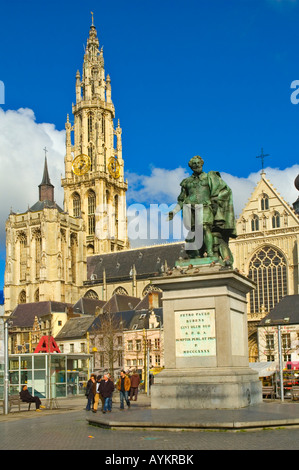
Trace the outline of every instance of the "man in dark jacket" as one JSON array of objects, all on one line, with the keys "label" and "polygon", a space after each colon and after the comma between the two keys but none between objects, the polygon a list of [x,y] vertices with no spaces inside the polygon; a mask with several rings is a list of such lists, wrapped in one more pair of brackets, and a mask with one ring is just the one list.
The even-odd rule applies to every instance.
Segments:
[{"label": "man in dark jacket", "polygon": [[29,403],[35,403],[36,407],[36,411],[40,411],[40,408],[45,408],[45,406],[43,406],[42,407],[40,398],[37,396],[32,396],[28,390],[27,385],[24,385],[19,395],[20,395],[20,399],[24,402]]},{"label": "man in dark jacket", "polygon": [[91,374],[91,376],[87,383],[85,395],[87,399],[86,411],[91,411],[89,410],[93,407],[95,394],[96,392],[96,378],[95,374]]},{"label": "man in dark jacket", "polygon": [[134,370],[132,375],[131,378],[131,383],[130,396],[130,400],[132,400],[134,396],[134,401],[137,401],[138,389],[140,382],[140,377],[138,373]]},{"label": "man in dark jacket", "polygon": [[105,373],[100,383],[99,392],[102,396],[104,398],[104,402],[103,413],[106,413],[107,411],[111,412],[111,402],[112,394],[114,390],[114,385],[113,381],[109,379],[107,373]]}]

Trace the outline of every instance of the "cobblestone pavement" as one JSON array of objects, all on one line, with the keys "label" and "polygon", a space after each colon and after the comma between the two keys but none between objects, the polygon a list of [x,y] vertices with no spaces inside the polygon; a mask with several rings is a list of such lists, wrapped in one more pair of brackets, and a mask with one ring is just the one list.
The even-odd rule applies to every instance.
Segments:
[{"label": "cobblestone pavement", "polygon": [[[193,451],[217,450],[299,450],[299,428],[294,427],[278,429],[236,432],[204,431],[191,431],[111,430],[90,426],[86,420],[87,413],[80,402],[76,409],[40,412],[31,412],[11,413],[8,417],[2,416],[0,423],[0,450],[101,450],[99,463],[114,451],[116,456],[118,452],[127,451],[125,455],[134,455],[134,451],[162,451],[173,454],[177,454],[181,451]],[[126,413],[131,411],[125,409]]]}]

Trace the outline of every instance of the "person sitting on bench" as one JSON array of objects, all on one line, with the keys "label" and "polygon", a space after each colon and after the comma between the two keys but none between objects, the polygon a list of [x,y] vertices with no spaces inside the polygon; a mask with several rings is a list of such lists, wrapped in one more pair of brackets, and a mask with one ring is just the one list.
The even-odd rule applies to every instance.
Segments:
[{"label": "person sitting on bench", "polygon": [[28,403],[32,403],[34,402],[36,406],[36,411],[40,411],[40,408],[45,408],[45,406],[43,406],[42,407],[40,398],[37,396],[32,396],[28,390],[28,389],[27,385],[24,385],[19,395],[20,395],[20,399],[24,402]]}]

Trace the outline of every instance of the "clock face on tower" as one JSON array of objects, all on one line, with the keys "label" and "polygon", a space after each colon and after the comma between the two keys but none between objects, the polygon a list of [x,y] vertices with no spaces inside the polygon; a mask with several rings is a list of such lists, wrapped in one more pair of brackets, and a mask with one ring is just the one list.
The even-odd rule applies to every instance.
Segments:
[{"label": "clock face on tower", "polygon": [[117,159],[113,157],[111,157],[108,162],[108,170],[110,174],[110,175],[117,179],[120,175],[120,167],[119,163]]},{"label": "clock face on tower", "polygon": [[91,162],[90,157],[84,154],[80,154],[82,155],[78,155],[73,161],[72,167],[74,174],[79,175],[83,175],[89,171],[91,166]]}]

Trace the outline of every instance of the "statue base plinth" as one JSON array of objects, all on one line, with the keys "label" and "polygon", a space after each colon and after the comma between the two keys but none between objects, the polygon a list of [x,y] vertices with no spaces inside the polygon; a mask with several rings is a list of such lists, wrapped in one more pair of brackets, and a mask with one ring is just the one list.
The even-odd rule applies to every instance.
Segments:
[{"label": "statue base plinth", "polygon": [[242,368],[211,368],[207,369],[199,368],[166,369],[155,376],[155,382],[151,389],[151,407],[154,409],[237,409],[242,408],[262,402],[261,384],[257,376],[257,373],[248,367]]},{"label": "statue base plinth", "polygon": [[254,286],[253,282],[233,269],[225,269],[217,264],[200,268],[181,271],[176,270],[152,282],[163,291],[164,355],[165,369],[155,376],[155,381],[151,389],[151,408],[231,409],[244,407],[262,402],[262,386],[257,373],[249,367],[248,354],[247,304],[246,295]]}]

